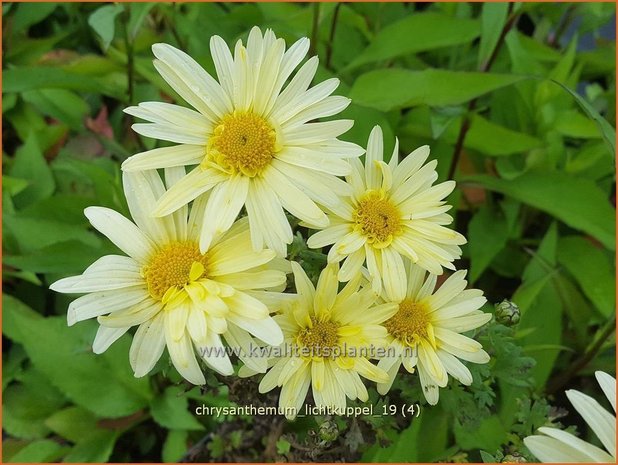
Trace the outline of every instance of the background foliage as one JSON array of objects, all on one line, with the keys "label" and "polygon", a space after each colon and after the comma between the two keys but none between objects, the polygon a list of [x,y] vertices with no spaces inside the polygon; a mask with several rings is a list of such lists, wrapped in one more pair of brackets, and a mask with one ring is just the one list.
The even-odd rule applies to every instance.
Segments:
[{"label": "background foliage", "polygon": [[[576,425],[580,435],[594,441],[563,395],[564,388],[577,388],[602,398],[591,374],[599,369],[615,374],[615,31],[615,4],[324,3],[160,4],[4,3],[3,7],[3,419],[3,461],[335,461],[515,461],[531,458],[520,439],[548,421]],[[183,383],[164,356],[151,377],[135,380],[128,365],[128,334],[101,357],[90,353],[96,322],[66,327],[65,313],[70,298],[50,292],[47,285],[62,276],[77,274],[101,255],[115,252],[112,245],[90,229],[82,211],[88,205],[102,205],[128,212],[121,192],[119,162],[156,142],[135,135],[122,108],[140,101],[177,99],[153,68],[150,46],[162,40],[184,49],[213,73],[208,45],[211,34],[219,34],[231,44],[255,25],[272,28],[289,43],[303,36],[312,37],[312,52],[320,56],[319,80],[336,75],[341,81],[339,93],[355,99],[344,115],[357,121],[345,138],[364,145],[373,124],[382,124],[390,151],[397,133],[403,155],[422,144],[430,144],[442,179],[454,176],[459,186],[450,198],[458,229],[470,239],[458,268],[468,268],[471,284],[485,290],[491,304],[507,299],[518,304],[522,319],[493,321],[477,335],[493,358],[488,366],[474,367],[474,383],[469,389],[451,381],[436,408],[424,405],[416,376],[401,375],[386,399],[370,391],[376,413],[385,405],[421,404],[421,417],[304,418],[290,424],[281,418],[195,416],[196,405],[273,404],[277,395],[258,396],[255,381],[217,378],[211,373],[204,391]],[[290,252],[314,278],[325,261],[322,253],[306,249],[307,230],[300,228]]]}]

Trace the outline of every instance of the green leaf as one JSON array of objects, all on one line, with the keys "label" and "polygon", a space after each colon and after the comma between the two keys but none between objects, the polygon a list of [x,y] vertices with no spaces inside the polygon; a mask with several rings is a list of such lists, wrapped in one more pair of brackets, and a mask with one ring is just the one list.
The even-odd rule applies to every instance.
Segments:
[{"label": "green leaf", "polygon": [[36,3],[20,3],[16,6],[16,10],[12,18],[11,33],[14,34],[26,29],[33,25],[42,21],[54,11],[58,5],[58,3],[48,2]]},{"label": "green leaf", "polygon": [[369,72],[358,77],[351,90],[350,97],[358,104],[386,111],[397,108],[405,108],[417,105],[441,106],[458,105],[500,88],[508,86],[525,78],[521,76],[502,74],[454,71],[439,69],[430,69],[422,71],[412,71],[401,69],[383,69]]},{"label": "green leaf", "polygon": [[501,215],[494,213],[487,207],[482,207],[474,216],[469,224],[468,230],[470,257],[471,261],[470,274],[470,282],[474,283],[483,272],[490,264],[492,260],[502,249],[506,244],[509,233],[509,228],[505,218]]},{"label": "green leaf", "polygon": [[8,463],[31,463],[54,462],[64,455],[68,449],[58,443],[51,440],[39,440],[31,443],[22,449],[9,459]]},{"label": "green leaf", "polygon": [[574,110],[562,112],[556,117],[555,128],[559,133],[568,137],[579,138],[594,139],[602,137],[595,122],[582,114],[578,111]]},{"label": "green leaf", "polygon": [[388,463],[395,462],[413,463],[418,461],[419,445],[419,435],[421,422],[417,420],[413,420],[410,426],[402,431],[398,434],[390,434],[389,439],[394,440],[392,444],[386,448],[380,447],[377,443],[368,449],[363,457],[363,461],[373,462],[375,463],[384,462]]},{"label": "green leaf", "polygon": [[52,117],[66,124],[73,130],[83,130],[83,122],[85,117],[89,114],[90,110],[89,106],[83,99],[73,92],[63,89],[41,89],[27,91],[22,93],[23,99],[33,105],[44,114]]},{"label": "green leaf", "polygon": [[566,91],[573,96],[573,97],[584,111],[596,124],[611,153],[615,158],[616,154],[616,148],[615,144],[616,138],[616,130],[609,124],[605,118],[603,118],[595,108],[576,92],[565,85],[555,80],[551,81],[562,87]]},{"label": "green leaf", "polygon": [[37,273],[49,273],[53,272],[67,275],[80,273],[97,259],[108,253],[116,253],[117,249],[111,247],[107,244],[101,248],[96,248],[86,245],[82,242],[72,240],[54,244],[34,251],[29,253],[17,255],[3,255],[2,259],[4,264],[17,268]]},{"label": "green leaf", "polygon": [[57,411],[45,420],[45,425],[53,432],[73,442],[78,442],[97,428],[97,420],[95,415],[85,409],[79,407],[74,406],[61,410]]},{"label": "green leaf", "polygon": [[484,68],[492,53],[495,48],[507,19],[509,4],[508,2],[488,2],[482,4],[481,19],[481,36],[479,48],[478,63],[478,69]]},{"label": "green leaf", "polygon": [[84,227],[70,224],[60,221],[55,221],[26,217],[15,215],[3,215],[3,225],[6,229],[6,231],[14,236],[20,247],[20,252],[27,253],[55,244],[69,240],[75,240],[94,248],[99,248],[101,241],[98,236]]},{"label": "green leaf", "polygon": [[614,279],[615,273],[608,256],[590,241],[580,236],[568,236],[559,239],[557,257],[558,261],[575,279],[586,296],[604,316],[608,317],[615,312],[615,302],[616,284]]},{"label": "green leaf", "polygon": [[[512,130],[487,119],[477,114],[472,114],[470,118],[470,126],[463,146],[490,156],[505,156],[529,151],[542,145],[541,140],[528,134]],[[455,145],[462,122],[462,117],[458,115],[450,116],[442,115],[442,111],[436,109],[432,111],[426,107],[420,107],[410,110],[404,117],[400,129],[403,133],[433,139]]]},{"label": "green leaf", "polygon": [[130,6],[130,18],[128,24],[128,28],[129,36],[131,40],[135,39],[145,18],[146,18],[148,14],[157,4],[154,2],[146,2],[142,3],[132,3]]},{"label": "green leaf", "polygon": [[187,451],[187,447],[188,431],[172,430],[168,432],[168,433],[162,449],[162,461],[166,463],[174,463],[179,461]]},{"label": "green leaf", "polygon": [[[130,415],[148,404],[150,394],[148,379],[138,380],[134,378],[128,363],[128,337],[123,337],[102,355],[93,354],[90,348],[94,335],[94,330],[97,325],[93,322],[84,322],[69,328],[64,317],[52,317],[44,318],[28,309],[25,305],[13,297],[4,294],[3,299],[3,329],[9,338],[22,344],[35,367],[49,378],[50,382],[75,403],[100,416],[114,418]],[[116,364],[120,357],[124,358],[124,370],[119,373]]]},{"label": "green leaf", "polygon": [[615,211],[604,194],[594,182],[587,179],[573,177],[560,172],[539,173],[533,172],[528,172],[512,180],[506,180],[485,175],[478,175],[465,178],[461,181],[478,183],[490,190],[500,192],[522,202],[546,212],[574,228],[587,232],[600,241],[610,250],[615,250]]},{"label": "green leaf", "polygon": [[24,206],[30,204],[47,197],[51,195],[55,188],[55,183],[49,166],[43,155],[39,146],[36,134],[31,131],[24,144],[18,148],[15,154],[14,162],[10,172],[11,176],[29,181],[29,185],[13,198],[17,206]]},{"label": "green leaf", "polygon": [[[554,286],[544,286],[540,291],[526,312],[523,311],[518,330],[523,332],[529,329],[535,329],[531,333],[522,338],[522,344],[533,348],[544,345],[551,344],[558,347],[562,342],[562,320],[563,306],[559,295]],[[523,276],[524,283],[535,282],[541,280],[547,275],[551,275],[556,268],[556,256],[558,244],[557,225],[554,221],[548,230],[532,259],[524,271]],[[531,372],[536,381],[537,388],[542,389],[553,369],[559,350],[530,350],[530,354],[538,361]]]},{"label": "green leaf", "polygon": [[435,49],[469,43],[479,35],[479,24],[477,20],[458,18],[433,12],[414,13],[407,17],[383,28],[373,39],[368,46],[346,69],[351,69],[365,64]]},{"label": "green leaf", "polygon": [[163,427],[176,430],[200,430],[204,429],[203,425],[196,420],[195,416],[188,412],[188,400],[182,389],[174,387],[168,387],[164,393],[154,398],[151,404],[151,413],[155,421]]},{"label": "green leaf", "polygon": [[2,187],[9,195],[13,196],[24,190],[29,184],[29,181],[24,179],[7,176],[2,175]]},{"label": "green leaf", "polygon": [[99,8],[90,15],[88,19],[88,23],[96,33],[101,41],[103,51],[106,51],[114,37],[115,31],[115,23],[117,15],[121,13],[124,9],[123,5],[117,4],[110,5],[106,5]]},{"label": "green leaf", "polygon": [[49,386],[49,380],[39,372],[34,370],[29,370],[28,378],[24,379],[22,383],[14,383],[8,386],[3,393],[3,428],[12,436],[24,439],[36,439],[43,438],[49,434],[50,430],[45,424],[45,419],[64,404],[65,400],[62,396],[53,386]]},{"label": "green leaf", "polygon": [[108,461],[113,451],[115,443],[119,435],[119,431],[109,430],[99,430],[92,433],[77,443],[69,453],[65,457],[63,461],[71,463],[103,463]]},{"label": "green leaf", "polygon": [[83,75],[57,67],[45,66],[24,66],[21,67],[3,70],[3,92],[21,92],[38,89],[48,89],[53,88],[64,89],[101,94],[122,100],[125,98],[124,89],[120,84],[110,79],[91,76],[86,77]]}]

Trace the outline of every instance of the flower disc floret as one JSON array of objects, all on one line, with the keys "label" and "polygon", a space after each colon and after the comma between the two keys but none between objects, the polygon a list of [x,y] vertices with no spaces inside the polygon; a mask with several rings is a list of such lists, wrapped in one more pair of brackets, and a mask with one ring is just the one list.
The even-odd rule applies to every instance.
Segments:
[{"label": "flower disc floret", "polygon": [[265,118],[249,111],[236,111],[223,117],[221,121],[214,129],[214,134],[209,140],[207,148],[207,155],[205,160],[208,166],[215,166],[230,174],[239,172],[246,176],[253,177],[260,173],[264,168],[270,164],[276,152],[276,131]]},{"label": "flower disc floret", "polygon": [[383,191],[380,190],[376,191],[370,191],[361,198],[354,212],[353,217],[356,227],[360,233],[367,237],[367,241],[375,247],[384,247],[388,245],[392,242],[394,236],[400,231],[401,227],[400,222],[401,218],[401,214],[394,204],[390,202]]},{"label": "flower disc floret", "polygon": [[157,300],[164,300],[165,294],[174,289],[180,289],[205,275],[207,267],[207,259],[205,254],[200,254],[198,242],[189,241],[185,242],[173,242],[163,247],[155,253],[149,262],[142,270],[150,295]]}]

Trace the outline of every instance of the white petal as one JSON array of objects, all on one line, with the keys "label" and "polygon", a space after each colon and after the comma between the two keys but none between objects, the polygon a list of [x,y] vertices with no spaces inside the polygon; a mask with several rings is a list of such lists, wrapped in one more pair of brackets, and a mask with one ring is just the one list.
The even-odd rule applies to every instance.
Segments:
[{"label": "white petal", "polygon": [[167,329],[169,325],[163,325],[167,328],[164,332],[167,346],[172,362],[177,371],[188,381],[196,385],[200,385],[205,384],[205,378],[198,365],[193,347],[190,339],[186,333],[178,340],[173,339],[171,335]]},{"label": "white petal", "polygon": [[376,168],[375,161],[383,161],[383,134],[380,126],[374,126],[370,134],[368,142],[365,163],[365,177],[368,190],[369,189],[380,189],[381,178],[380,171]]},{"label": "white petal", "polygon": [[214,238],[226,231],[232,226],[246,200],[249,187],[249,178],[239,175],[237,175],[218,185],[213,190],[207,204],[202,226],[200,240],[200,248],[203,254],[208,250]]},{"label": "white petal", "polygon": [[227,180],[229,176],[222,174],[219,170],[209,169],[203,170],[199,167],[196,167],[188,174],[162,195],[158,200],[157,207],[152,213],[153,216],[165,216],[177,210],[211,189],[218,184]]},{"label": "white petal", "polygon": [[280,345],[283,341],[283,334],[280,328],[273,318],[269,317],[259,320],[243,318],[235,314],[231,314],[229,320],[240,328],[246,331],[266,343],[275,346]]},{"label": "white petal", "polygon": [[100,326],[97,331],[93,344],[92,349],[95,354],[100,354],[104,352],[117,340],[128,331],[129,327],[123,328],[109,328],[102,326]]},{"label": "white petal", "polygon": [[129,359],[134,372],[135,377],[142,377],[149,373],[160,358],[165,347],[165,339],[163,323],[164,313],[160,313],[152,319],[141,324],[138,328],[132,342],[129,355]]},{"label": "white petal", "polygon": [[205,148],[201,145],[194,145],[183,144],[174,146],[158,148],[136,154],[130,157],[122,163],[121,167],[123,171],[136,171],[199,164],[203,159],[205,155]]},{"label": "white petal", "polygon": [[118,247],[124,252],[139,262],[144,263],[148,258],[154,247],[152,242],[136,225],[120,214],[113,210],[103,207],[89,207],[84,210],[84,215],[88,218],[93,227],[106,236]]},{"label": "white petal", "polygon": [[616,410],[616,379],[610,375],[604,372],[600,371],[596,371],[595,376],[605,395],[609,401],[615,412]]},{"label": "white petal", "polygon": [[228,376],[234,374],[234,369],[222,343],[219,335],[211,331],[209,331],[204,345],[197,348],[206,364],[222,375]]},{"label": "white petal", "polygon": [[231,102],[217,81],[204,70],[198,63],[185,53],[167,44],[154,44],[152,47],[153,52],[157,58],[169,65],[179,78],[183,80],[193,94],[204,103],[195,108],[201,111],[204,106],[208,107],[213,112],[220,117],[227,113],[231,112],[233,108]]},{"label": "white petal", "polygon": [[382,248],[382,278],[385,291],[387,296],[390,301],[399,302],[405,298],[407,286],[405,270],[404,264],[401,256],[390,247]]},{"label": "white petal", "polygon": [[609,453],[614,457],[616,456],[616,418],[601,406],[595,399],[576,390],[566,390],[566,395],[577,411],[581,415],[591,428]]},{"label": "white petal", "polygon": [[309,123],[296,127],[285,132],[283,136],[283,144],[292,146],[299,145],[312,144],[338,137],[349,130],[353,125],[353,120],[336,120],[332,121]]},{"label": "white petal", "polygon": [[152,216],[157,200],[165,192],[165,188],[157,170],[147,170],[149,171],[129,172],[123,172],[123,187],[131,215],[139,228],[144,232],[157,244],[162,244],[169,243],[175,235],[175,227],[172,218],[168,217],[156,218]]},{"label": "white petal", "polygon": [[276,193],[283,207],[295,216],[306,222],[321,227],[327,226],[329,222],[323,211],[306,195],[301,190],[294,186],[287,176],[272,166],[270,169],[265,170],[263,174],[265,180]]},{"label": "white petal", "polygon": [[150,299],[150,297],[144,289],[124,289],[117,291],[106,291],[93,293],[80,297],[69,304],[67,315],[67,320],[69,327],[80,321],[125,309],[131,306]]}]

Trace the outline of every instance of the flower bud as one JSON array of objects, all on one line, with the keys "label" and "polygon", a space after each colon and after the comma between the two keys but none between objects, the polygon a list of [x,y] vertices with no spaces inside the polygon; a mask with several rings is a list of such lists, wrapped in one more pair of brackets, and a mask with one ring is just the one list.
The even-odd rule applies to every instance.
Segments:
[{"label": "flower bud", "polygon": [[514,303],[506,299],[503,300],[503,301],[495,305],[495,316],[497,322],[507,326],[513,326],[519,323],[520,317],[520,310],[518,306]]}]

